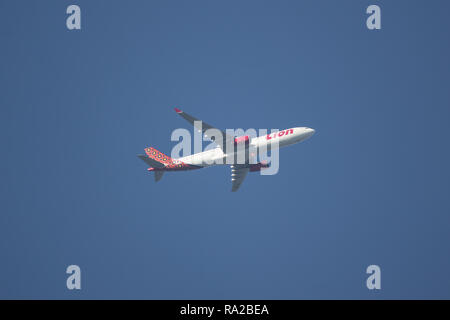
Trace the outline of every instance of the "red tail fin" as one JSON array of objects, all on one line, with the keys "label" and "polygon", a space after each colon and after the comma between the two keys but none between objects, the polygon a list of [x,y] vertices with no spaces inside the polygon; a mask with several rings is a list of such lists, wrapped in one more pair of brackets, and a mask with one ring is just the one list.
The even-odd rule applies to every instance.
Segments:
[{"label": "red tail fin", "polygon": [[172,163],[173,161],[174,160],[170,157],[166,155],[151,147],[149,147],[145,149],[146,154],[151,158],[163,164],[167,165]]}]

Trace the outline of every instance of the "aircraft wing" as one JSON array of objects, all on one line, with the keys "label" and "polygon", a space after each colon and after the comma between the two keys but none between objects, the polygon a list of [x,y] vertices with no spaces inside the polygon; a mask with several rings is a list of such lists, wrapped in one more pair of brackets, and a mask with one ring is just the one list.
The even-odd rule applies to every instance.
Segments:
[{"label": "aircraft wing", "polygon": [[[175,110],[178,114],[192,125],[198,130],[202,130],[203,135],[207,130],[212,129],[216,130],[222,134],[223,140],[221,145],[220,142],[216,142],[218,145],[222,147],[222,149],[226,148],[227,142],[232,141],[234,141],[235,137],[227,134],[226,133],[225,131],[218,129],[184,112],[177,108],[175,108]],[[200,128],[199,124],[200,121],[201,121],[201,126]]]},{"label": "aircraft wing", "polygon": [[244,180],[250,169],[248,165],[232,165],[231,167],[232,187],[232,192],[234,192],[238,190]]}]

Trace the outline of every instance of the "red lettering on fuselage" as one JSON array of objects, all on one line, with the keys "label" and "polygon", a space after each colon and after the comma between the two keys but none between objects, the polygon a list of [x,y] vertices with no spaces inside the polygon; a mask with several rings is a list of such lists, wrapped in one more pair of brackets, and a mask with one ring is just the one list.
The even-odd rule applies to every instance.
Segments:
[{"label": "red lettering on fuselage", "polygon": [[287,129],[285,130],[284,130],[277,132],[266,135],[266,140],[271,140],[271,139],[284,136],[284,135],[293,134],[293,129]]}]

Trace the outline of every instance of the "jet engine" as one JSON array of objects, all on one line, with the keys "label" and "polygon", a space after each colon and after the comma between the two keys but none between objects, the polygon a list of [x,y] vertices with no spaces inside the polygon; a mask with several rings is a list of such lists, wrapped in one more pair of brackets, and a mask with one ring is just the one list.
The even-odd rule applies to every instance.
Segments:
[{"label": "jet engine", "polygon": [[247,135],[245,136],[235,137],[234,142],[235,145],[239,144],[243,144],[248,145],[250,140],[249,136]]},{"label": "jet engine", "polygon": [[261,161],[261,162],[254,164],[250,165],[249,170],[251,172],[257,172],[261,171],[261,169],[265,168],[269,168],[270,166],[270,164],[266,161]]}]

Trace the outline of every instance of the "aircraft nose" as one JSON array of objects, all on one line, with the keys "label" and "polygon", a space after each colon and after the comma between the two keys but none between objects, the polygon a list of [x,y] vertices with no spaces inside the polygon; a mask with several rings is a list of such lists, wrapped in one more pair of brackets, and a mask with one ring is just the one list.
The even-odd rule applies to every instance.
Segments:
[{"label": "aircraft nose", "polygon": [[306,131],[308,137],[311,137],[315,132],[315,130],[311,128],[307,128]]}]

